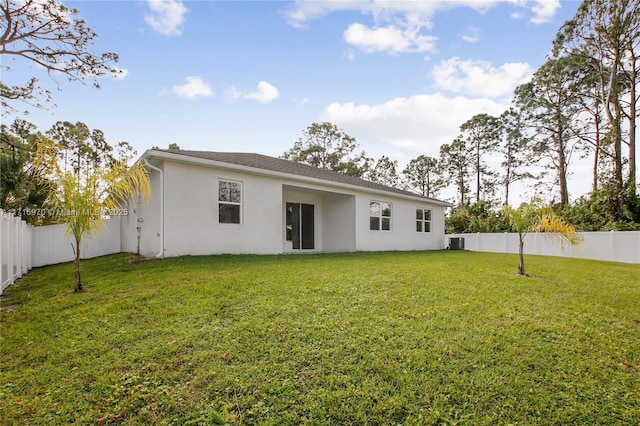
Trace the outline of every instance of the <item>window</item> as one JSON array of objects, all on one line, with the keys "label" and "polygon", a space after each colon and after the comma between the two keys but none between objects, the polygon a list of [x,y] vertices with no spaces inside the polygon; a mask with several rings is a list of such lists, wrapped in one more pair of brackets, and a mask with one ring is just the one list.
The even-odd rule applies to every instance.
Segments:
[{"label": "window", "polygon": [[242,184],[239,182],[223,180],[218,180],[218,209],[219,223],[236,224],[240,224],[241,220],[241,216]]},{"label": "window", "polygon": [[391,203],[374,201],[370,201],[370,230],[380,231],[391,231],[391,215],[392,207]]},{"label": "window", "polygon": [[431,210],[424,208],[416,208],[416,232],[430,232],[431,230],[430,223],[431,225]]}]

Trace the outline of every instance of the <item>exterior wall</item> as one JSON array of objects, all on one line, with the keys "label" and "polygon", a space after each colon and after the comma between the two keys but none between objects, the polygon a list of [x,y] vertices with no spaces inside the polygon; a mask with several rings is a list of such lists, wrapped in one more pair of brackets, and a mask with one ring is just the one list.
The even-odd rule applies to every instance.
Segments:
[{"label": "exterior wall", "polygon": [[[274,180],[256,176],[167,161],[164,165],[164,235],[165,256],[216,254],[237,254],[242,253],[273,254],[282,252],[282,235],[281,218],[283,214],[279,201],[282,197],[282,185]],[[242,193],[241,224],[218,224],[218,178],[242,182]]]},{"label": "exterior wall", "polygon": [[356,216],[355,199],[355,195],[331,194],[324,197],[323,222],[323,248],[325,252],[351,252],[356,250]]},{"label": "exterior wall", "polygon": [[[316,205],[316,251],[331,252],[404,250],[437,250],[446,248],[443,242],[444,228],[444,207],[437,205],[394,197],[392,194],[381,197],[363,192],[329,192],[326,188],[314,187],[310,189],[322,195],[313,199],[309,197],[308,190],[302,193],[308,198],[295,198],[284,200],[294,202],[306,202]],[[369,227],[369,201],[392,202],[392,231],[371,231]],[[431,233],[417,233],[416,228],[416,210],[419,207],[432,209]],[[322,229],[318,225],[318,205],[322,213]],[[284,192],[286,198],[294,190]]]},{"label": "exterior wall", "polygon": [[[436,250],[444,248],[442,237],[444,233],[444,207],[416,201],[396,198],[391,195],[384,196],[362,193],[357,195],[356,210],[357,243],[355,248],[359,251],[410,250]],[[369,214],[369,206],[371,201],[392,202],[391,231],[370,231]],[[416,211],[419,207],[432,209],[431,232],[416,232]]]},{"label": "exterior wall", "polygon": [[[163,181],[158,171],[151,171],[152,195],[147,204],[132,200],[129,204],[130,215],[122,223],[122,251],[137,252],[138,231],[135,227],[140,226],[140,253],[145,256],[157,256],[164,240],[164,256],[223,254],[274,254],[300,252],[334,252],[400,250],[427,250],[444,248],[444,207],[415,200],[408,200],[389,194],[373,196],[363,191],[331,187],[320,184],[298,183],[275,177],[267,177],[248,173],[171,161],[167,161],[157,166],[163,170]],[[285,207],[287,202],[314,204],[314,250],[293,250],[290,242],[286,241]],[[242,182],[241,225],[218,223],[218,179]],[[371,200],[392,202],[392,231],[370,231],[369,226],[369,204]],[[430,208],[432,212],[431,233],[416,233],[416,207]],[[161,211],[165,215],[162,222]]]},{"label": "exterior wall", "polygon": [[121,252],[138,253],[138,232],[137,227],[140,227],[140,254],[147,257],[152,257],[161,254],[162,238],[163,233],[160,214],[161,210],[162,188],[162,177],[160,172],[151,169],[149,175],[151,186],[151,193],[149,199],[145,201],[138,197],[129,201],[125,207],[128,209],[128,215],[122,218],[121,235]]}]

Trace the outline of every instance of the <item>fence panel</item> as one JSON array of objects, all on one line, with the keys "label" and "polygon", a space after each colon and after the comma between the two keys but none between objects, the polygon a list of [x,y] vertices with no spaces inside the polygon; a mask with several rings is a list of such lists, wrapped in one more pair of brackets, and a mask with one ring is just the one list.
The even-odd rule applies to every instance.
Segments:
[{"label": "fence panel", "polygon": [[[567,244],[563,247],[543,233],[533,233],[525,235],[524,246],[524,254],[531,254],[601,260],[640,264],[640,231],[608,232],[585,232],[580,234],[583,238],[583,243],[578,246],[572,246]],[[519,238],[517,233],[473,233],[471,234],[445,234],[445,246],[449,246],[449,238],[461,237],[465,239],[465,249],[472,251],[508,253],[518,253]]]},{"label": "fence panel", "polygon": [[[75,242],[73,236],[66,234],[67,227],[64,223],[50,226],[35,227],[32,242],[32,252],[33,266],[42,266],[72,261],[75,259]],[[106,220],[105,227],[94,234],[90,234],[83,236],[80,248],[81,259],[86,259],[121,252],[120,217],[113,217]]]},{"label": "fence panel", "polygon": [[31,269],[32,265],[31,251],[32,227],[11,213],[6,213],[0,208],[0,294],[2,294],[5,288],[15,282],[15,280],[21,277]]},{"label": "fence panel", "polygon": [[[64,224],[34,227],[10,213],[5,213],[0,208],[0,295],[10,285],[29,271],[32,267],[36,267],[65,262],[74,261],[74,251],[73,238],[65,233],[67,228]],[[85,235],[81,244],[81,258],[86,259],[121,252],[120,217],[114,217],[106,220],[105,228],[93,235]]]}]

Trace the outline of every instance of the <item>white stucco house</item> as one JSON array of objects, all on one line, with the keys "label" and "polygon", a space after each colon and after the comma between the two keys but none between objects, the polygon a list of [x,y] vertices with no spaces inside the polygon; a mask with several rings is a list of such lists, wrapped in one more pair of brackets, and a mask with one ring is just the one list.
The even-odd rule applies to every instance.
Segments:
[{"label": "white stucco house", "polygon": [[259,154],[176,150],[148,150],[142,156],[149,169],[152,191],[149,201],[133,200],[126,206],[128,213],[121,221],[121,242],[123,250],[151,257],[216,254],[275,254],[305,252],[335,252],[409,250],[432,250],[444,248],[444,215],[449,203],[311,166]]}]

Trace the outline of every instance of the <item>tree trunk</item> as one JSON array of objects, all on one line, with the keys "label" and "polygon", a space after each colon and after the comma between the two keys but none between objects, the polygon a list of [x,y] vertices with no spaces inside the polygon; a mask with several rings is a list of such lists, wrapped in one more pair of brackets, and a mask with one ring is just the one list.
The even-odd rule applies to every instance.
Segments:
[{"label": "tree trunk", "polygon": [[513,157],[511,151],[511,146],[507,140],[507,149],[505,167],[506,167],[505,174],[505,199],[504,204],[505,206],[509,205],[509,191],[511,180],[511,158]]},{"label": "tree trunk", "polygon": [[616,111],[616,115],[614,120],[613,129],[614,134],[613,138],[614,152],[614,173],[616,196],[616,220],[622,220],[624,216],[623,216],[625,200],[624,187],[625,189],[623,174],[622,147],[622,139],[621,120],[619,108],[619,105],[615,104]]},{"label": "tree trunk", "polygon": [[612,59],[613,65],[610,69],[608,87],[604,88],[606,95],[604,105],[606,114],[610,128],[611,141],[614,151],[614,187],[616,191],[616,220],[622,219],[622,214],[624,206],[624,197],[623,190],[624,186],[622,168],[622,140],[621,117],[621,108],[616,85],[618,82],[617,76],[619,61],[619,55],[616,49],[614,58]]},{"label": "tree trunk", "polygon": [[522,276],[526,275],[525,271],[524,256],[524,250],[523,252],[524,244],[524,235],[520,234],[519,237],[519,261],[518,274]]},{"label": "tree trunk", "polygon": [[507,183],[505,189],[505,199],[504,206],[509,205],[509,183]]},{"label": "tree trunk", "polygon": [[562,138],[563,131],[560,131],[556,137],[556,149],[558,156],[557,164],[558,170],[558,180],[560,192],[560,203],[562,207],[566,207],[569,203],[568,187],[567,178],[567,163],[565,150],[564,145]]},{"label": "tree trunk", "polygon": [[75,272],[76,278],[75,283],[74,292],[82,292],[83,288],[81,280],[80,261],[80,240],[76,238],[75,261]]},{"label": "tree trunk", "polygon": [[597,192],[599,184],[598,181],[598,167],[600,159],[600,144],[601,140],[600,133],[600,123],[598,99],[596,95],[595,99],[596,105],[595,104],[594,125],[595,131],[594,154],[593,171],[592,192]]},{"label": "tree trunk", "polygon": [[592,172],[592,193],[595,193],[598,189],[598,175],[599,153],[599,149],[596,145],[594,156]]},{"label": "tree trunk", "polygon": [[476,169],[477,173],[476,180],[476,202],[480,202],[481,182],[481,177],[480,150],[480,143],[478,140],[477,144],[476,159]]},{"label": "tree trunk", "polygon": [[636,57],[632,53],[631,68],[632,66],[631,73],[629,117],[629,177],[627,185],[628,191],[628,195],[631,199],[636,196],[636,118],[637,114],[636,101],[637,103],[636,86],[637,73],[636,66]]},{"label": "tree trunk", "polygon": [[457,185],[460,192],[460,204],[463,205],[465,204],[465,185],[464,178],[462,175],[463,171],[459,171],[459,175],[457,181]]}]

